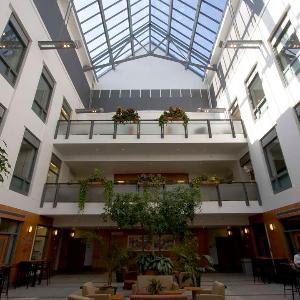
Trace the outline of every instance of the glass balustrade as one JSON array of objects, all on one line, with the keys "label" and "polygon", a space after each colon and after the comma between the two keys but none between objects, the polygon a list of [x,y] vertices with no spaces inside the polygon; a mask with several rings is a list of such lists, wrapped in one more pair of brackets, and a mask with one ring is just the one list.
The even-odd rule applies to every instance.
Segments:
[{"label": "glass balustrade", "polygon": [[126,124],[116,124],[112,121],[108,120],[73,120],[69,121],[59,120],[57,126],[55,137],[63,138],[67,139],[73,136],[83,136],[90,139],[103,135],[110,135],[116,138],[119,136],[133,136],[140,137],[148,135],[159,136],[162,138],[175,135],[187,137],[201,135],[211,137],[222,135],[228,135],[234,138],[238,135],[242,135],[246,137],[246,133],[243,124],[241,120],[231,120],[227,119],[213,120],[198,120],[194,119],[189,121],[186,127],[180,121],[166,123],[162,129],[159,125],[158,120],[142,120],[137,124],[130,123]]}]

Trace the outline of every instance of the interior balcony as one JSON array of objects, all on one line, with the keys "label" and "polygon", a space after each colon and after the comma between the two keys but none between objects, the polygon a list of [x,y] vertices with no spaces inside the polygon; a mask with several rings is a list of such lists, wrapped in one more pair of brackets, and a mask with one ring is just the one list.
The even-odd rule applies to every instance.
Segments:
[{"label": "interior balcony", "polygon": [[[229,213],[249,214],[261,212],[261,203],[258,189],[255,182],[233,182],[231,183],[210,184],[201,186],[201,198],[202,202],[201,209],[197,212],[203,214]],[[78,204],[80,188],[80,183],[57,183],[49,184],[45,184],[43,195],[40,206],[44,215],[73,215],[78,213]],[[83,214],[91,215],[100,214],[105,211],[103,210],[105,201],[104,186],[92,184],[88,188],[88,192],[86,200],[86,206]],[[114,184],[114,192],[119,193],[142,192],[144,189],[136,184]],[[167,191],[175,188],[178,186],[184,186],[188,188],[189,184],[166,184],[161,188]]]}]

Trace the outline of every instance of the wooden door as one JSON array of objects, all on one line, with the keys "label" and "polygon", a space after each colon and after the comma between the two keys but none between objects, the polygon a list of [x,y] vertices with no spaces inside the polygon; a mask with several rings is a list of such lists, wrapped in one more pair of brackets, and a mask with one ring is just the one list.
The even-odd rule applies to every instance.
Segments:
[{"label": "wooden door", "polygon": [[9,236],[7,235],[0,235],[0,265],[1,265],[5,264],[5,260],[7,252],[7,250],[9,242]]}]

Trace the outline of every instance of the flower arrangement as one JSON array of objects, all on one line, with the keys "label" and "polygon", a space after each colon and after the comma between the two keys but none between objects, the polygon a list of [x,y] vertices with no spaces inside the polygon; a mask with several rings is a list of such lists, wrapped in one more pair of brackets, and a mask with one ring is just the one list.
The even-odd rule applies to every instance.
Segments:
[{"label": "flower arrangement", "polygon": [[140,119],[140,117],[137,112],[133,108],[123,109],[122,107],[118,107],[116,112],[114,116],[112,118],[113,121],[119,123],[123,124],[129,122],[138,123]]},{"label": "flower arrangement", "polygon": [[189,121],[189,119],[184,110],[178,107],[174,108],[170,106],[168,111],[164,111],[162,115],[159,118],[159,125],[162,126],[167,123],[173,121],[183,121],[183,124],[186,125]]}]

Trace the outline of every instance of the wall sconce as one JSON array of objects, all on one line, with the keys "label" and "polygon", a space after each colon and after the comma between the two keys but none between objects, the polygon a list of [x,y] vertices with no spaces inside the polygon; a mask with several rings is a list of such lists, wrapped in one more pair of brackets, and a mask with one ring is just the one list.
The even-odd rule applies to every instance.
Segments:
[{"label": "wall sconce", "polygon": [[246,227],[244,228],[244,232],[246,235],[249,234],[250,230]]},{"label": "wall sconce", "polygon": [[28,233],[31,233],[33,230],[33,226],[30,225],[28,228]]},{"label": "wall sconce", "polygon": [[73,239],[75,235],[75,232],[73,230],[70,234],[70,235]]},{"label": "wall sconce", "polygon": [[230,236],[232,236],[233,233],[232,230],[228,229],[227,231],[227,235]]},{"label": "wall sconce", "polygon": [[269,225],[269,229],[272,231],[276,230],[275,229],[275,225],[271,223]]},{"label": "wall sconce", "polygon": [[56,236],[58,235],[58,230],[56,228],[53,232],[53,235]]}]

